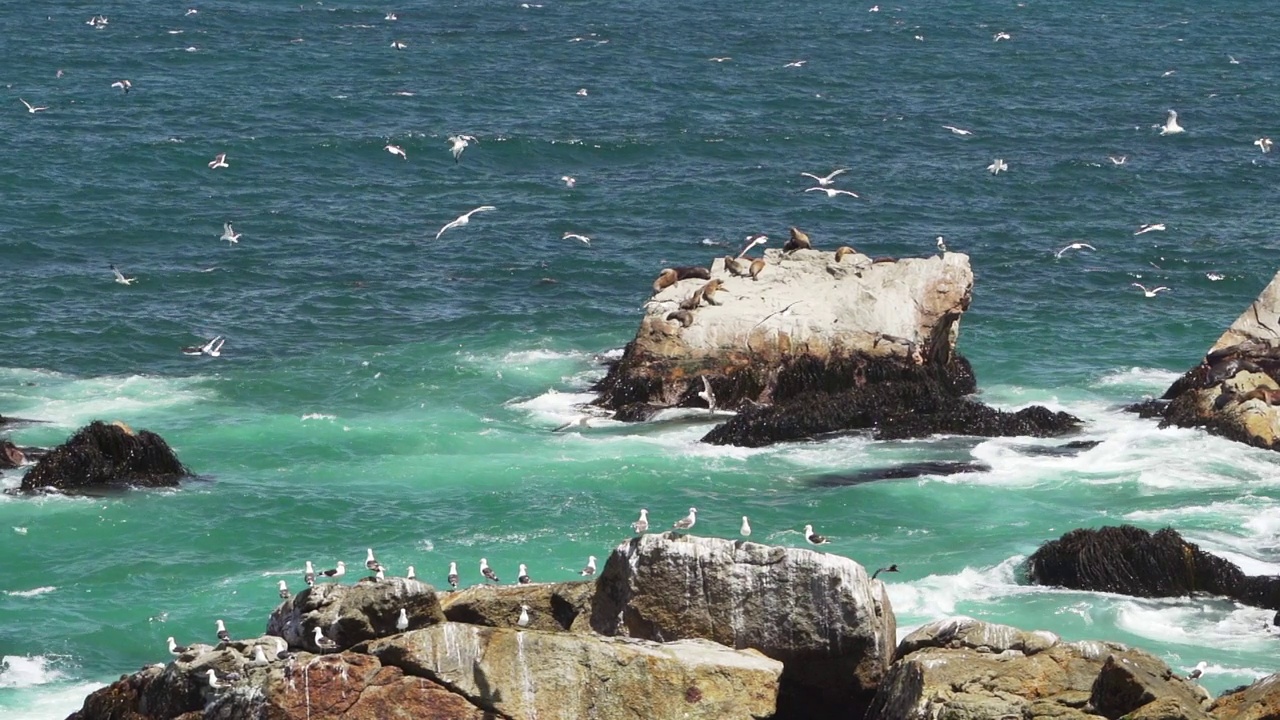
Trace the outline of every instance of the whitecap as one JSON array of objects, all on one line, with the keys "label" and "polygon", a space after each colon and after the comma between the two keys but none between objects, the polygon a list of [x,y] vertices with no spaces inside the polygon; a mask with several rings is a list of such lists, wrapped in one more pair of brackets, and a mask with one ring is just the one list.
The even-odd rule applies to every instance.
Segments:
[{"label": "whitecap", "polygon": [[63,673],[52,666],[54,661],[59,658],[41,655],[31,656],[5,655],[0,660],[0,688],[22,688],[36,686],[54,682],[64,677]]},{"label": "whitecap", "polygon": [[1010,595],[1041,591],[1040,588],[1018,585],[1015,581],[1016,570],[1025,559],[1024,555],[1015,555],[994,566],[983,568],[966,567],[958,573],[951,575],[930,575],[912,582],[885,584],[895,614],[922,616],[932,618],[955,615],[958,602],[984,602]]},{"label": "whitecap", "polygon": [[4,591],[4,594],[8,596],[21,597],[32,597],[52,592],[56,590],[57,588],[53,586],[44,586],[28,590],[16,591]]},{"label": "whitecap", "polygon": [[1261,652],[1273,647],[1276,640],[1269,632],[1274,611],[1242,605],[1226,600],[1214,598],[1175,598],[1171,599],[1128,599],[1117,602],[1114,607],[1116,627],[1137,636],[1160,643],[1240,651]]},{"label": "whitecap", "polygon": [[1131,367],[1123,370],[1114,370],[1104,374],[1092,383],[1094,387],[1103,387],[1111,389],[1118,388],[1122,389],[1131,388],[1141,392],[1152,393],[1162,393],[1175,381],[1181,377],[1182,373],[1156,368]]},{"label": "whitecap", "polygon": [[301,416],[301,421],[316,420],[335,420],[336,416],[335,415],[320,413],[309,413]]}]

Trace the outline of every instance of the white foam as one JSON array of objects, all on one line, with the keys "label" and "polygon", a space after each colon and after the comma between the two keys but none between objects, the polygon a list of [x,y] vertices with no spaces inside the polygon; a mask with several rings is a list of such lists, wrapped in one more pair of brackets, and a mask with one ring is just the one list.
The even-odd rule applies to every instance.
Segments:
[{"label": "white foam", "polygon": [[336,420],[336,415],[320,413],[308,413],[301,416],[301,421],[316,420]]},{"label": "white foam", "polygon": [[589,353],[574,351],[558,351],[543,349],[533,349],[529,350],[507,352],[501,359],[502,364],[527,364],[552,361],[579,360],[589,357]]},{"label": "white foam", "polygon": [[1188,598],[1147,600],[1127,599],[1117,601],[1114,606],[1115,622],[1118,628],[1143,638],[1165,644],[1175,644],[1222,650],[1261,652],[1273,647],[1277,639],[1268,634],[1274,611],[1241,605],[1220,599]]},{"label": "white foam", "polygon": [[43,685],[24,690],[14,698],[0,698],[0,715],[7,720],[61,720],[82,707],[86,696],[106,685],[101,683],[87,682],[60,682],[55,684]]},{"label": "white foam", "polygon": [[1091,384],[1096,387],[1105,387],[1111,389],[1134,389],[1154,394],[1161,394],[1175,381],[1183,374],[1163,369],[1136,367],[1131,367],[1127,369],[1107,372]]},{"label": "white foam", "polygon": [[51,666],[57,658],[40,655],[26,656],[7,655],[0,659],[0,688],[25,688],[54,682],[64,677],[63,672]]},{"label": "white foam", "polygon": [[211,399],[205,390],[197,387],[200,378],[164,378],[140,375],[77,378],[57,373],[41,373],[4,369],[3,374],[38,375],[33,386],[22,385],[6,396],[12,415],[47,421],[62,426],[79,427],[94,419],[136,418],[157,410],[174,407],[193,406]]},{"label": "white foam", "polygon": [[8,596],[21,597],[32,597],[52,592],[56,590],[57,588],[53,586],[44,586],[28,590],[14,591],[4,591],[4,594]]},{"label": "white foam", "polygon": [[1011,595],[1032,592],[1040,592],[1040,588],[1018,585],[1015,580],[1016,569],[1026,557],[1018,554],[994,566],[978,569],[967,567],[953,575],[931,575],[913,582],[885,584],[895,614],[922,616],[932,618],[956,615],[957,602],[982,602]]}]

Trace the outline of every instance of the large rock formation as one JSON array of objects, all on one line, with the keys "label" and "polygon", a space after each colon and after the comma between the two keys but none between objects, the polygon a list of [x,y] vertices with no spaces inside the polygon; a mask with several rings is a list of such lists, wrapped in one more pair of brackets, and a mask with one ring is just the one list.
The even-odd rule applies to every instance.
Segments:
[{"label": "large rock formation", "polygon": [[537,583],[509,586],[478,585],[459,591],[440,594],[440,602],[445,616],[449,621],[494,627],[516,628],[523,605],[528,608],[529,629],[556,631],[573,631],[589,632],[588,617],[596,583],[586,581],[557,583]]},{"label": "large rock formation", "polygon": [[1073,429],[1080,421],[1068,415],[1035,408],[1004,414],[963,397],[977,388],[969,363],[955,351],[959,320],[971,301],[973,278],[967,255],[949,253],[928,258],[876,261],[855,252],[838,259],[832,252],[804,249],[791,252],[766,251],[764,269],[755,278],[736,275],[718,258],[709,270],[710,281],[695,276],[658,289],[647,305],[636,336],[597,387],[598,404],[615,411],[620,419],[639,420],[667,407],[707,407],[703,382],[710,384],[717,408],[738,410],[738,416],[707,434],[706,442],[754,446],[842,431],[869,430],[884,438],[921,436],[941,432],[986,435],[1047,435]]},{"label": "large rock formation", "polygon": [[1132,720],[1208,720],[1203,708],[1209,696],[1202,688],[1176,676],[1162,661],[1142,651],[1107,642],[1064,642],[1049,632],[1026,632],[1012,627],[956,617],[928,624],[905,638],[898,649],[898,658],[881,684],[865,720],[923,720],[930,718],[1054,718],[1061,720],[1091,720],[1125,718]]},{"label": "large rock formation", "polygon": [[1162,417],[1161,426],[1201,427],[1212,433],[1262,448],[1280,449],[1280,272],[1212,346],[1201,362],[1172,384],[1159,400],[1135,406],[1143,415]]},{"label": "large rock formation", "polygon": [[282,602],[269,616],[266,633],[284,638],[290,647],[318,651],[313,633],[318,626],[325,637],[337,644],[337,649],[346,649],[360,642],[397,633],[396,625],[402,608],[406,610],[410,628],[417,628],[445,621],[436,591],[430,585],[400,577],[393,577],[379,581],[364,579],[352,585],[323,581]]},{"label": "large rock formation", "polygon": [[1280,674],[1273,674],[1262,679],[1249,686],[1226,691],[1210,707],[1211,714],[1219,720],[1280,720]]},{"label": "large rock formation", "polygon": [[176,486],[181,479],[191,474],[160,435],[144,430],[136,433],[122,422],[108,424],[101,421],[95,421],[75,433],[67,442],[46,453],[24,477],[19,488],[20,492],[49,491],[82,492],[106,486],[129,486],[162,487]]},{"label": "large rock formation", "polygon": [[870,580],[862,566],[846,558],[805,549],[774,547],[747,542],[670,534],[640,536],[618,547],[608,559],[599,578],[591,618],[591,628],[600,633],[664,641],[701,637],[733,648],[752,648],[785,663],[779,701],[779,716],[811,719],[859,717],[892,659],[897,626],[882,582]]},{"label": "large rock formation", "polygon": [[1142,597],[1178,597],[1200,592],[1226,596],[1244,603],[1275,610],[1280,609],[1280,577],[1246,576],[1239,567],[1229,561],[1202,551],[1197,545],[1187,542],[1172,527],[1153,533],[1128,525],[1093,529],[1077,529],[1042,545],[1027,561],[1028,578],[1035,584],[1058,586],[1081,590],[1117,593]]}]

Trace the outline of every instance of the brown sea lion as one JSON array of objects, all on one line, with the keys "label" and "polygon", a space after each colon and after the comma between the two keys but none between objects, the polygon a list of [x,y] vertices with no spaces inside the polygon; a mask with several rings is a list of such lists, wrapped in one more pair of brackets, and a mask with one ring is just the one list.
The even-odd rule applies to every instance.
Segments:
[{"label": "brown sea lion", "polygon": [[1263,387],[1258,387],[1237,396],[1237,403],[1244,403],[1256,399],[1260,399],[1268,405],[1280,405],[1280,389],[1276,389]]},{"label": "brown sea lion", "polygon": [[762,259],[756,259],[751,263],[749,271],[751,277],[753,281],[758,280],[759,275],[765,267],[767,263]]},{"label": "brown sea lion", "polygon": [[783,253],[789,253],[799,249],[811,249],[812,246],[808,235],[793,225],[790,229],[790,237],[787,243],[783,247]]},{"label": "brown sea lion", "polygon": [[873,264],[876,264],[886,262],[897,262],[896,258],[886,256],[873,259]]},{"label": "brown sea lion", "polygon": [[703,300],[712,305],[719,305],[720,303],[716,302],[714,298],[715,293],[722,287],[723,283],[720,279],[713,279],[702,286],[699,291]]},{"label": "brown sea lion", "polygon": [[680,323],[681,326],[685,328],[689,327],[693,321],[692,313],[687,310],[677,310],[669,313],[665,318],[668,322],[674,320]]},{"label": "brown sea lion", "polygon": [[679,267],[663,269],[653,284],[653,291],[657,293],[681,280],[691,278],[710,279],[710,272],[708,268],[693,266],[681,266]]},{"label": "brown sea lion", "polygon": [[735,276],[747,276],[749,273],[749,262],[746,260],[742,260],[729,256],[725,256],[724,261],[726,271]]},{"label": "brown sea lion", "polygon": [[835,251],[835,262],[839,263],[844,256],[858,253],[855,249],[849,246],[842,246]]},{"label": "brown sea lion", "polygon": [[701,304],[703,297],[701,288],[679,303],[679,307],[683,310],[690,311],[698,308]]}]

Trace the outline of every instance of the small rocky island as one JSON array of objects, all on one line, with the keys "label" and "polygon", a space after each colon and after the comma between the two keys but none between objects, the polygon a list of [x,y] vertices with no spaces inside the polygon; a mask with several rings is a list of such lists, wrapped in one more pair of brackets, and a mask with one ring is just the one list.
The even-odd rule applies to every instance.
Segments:
[{"label": "small rocky island", "polygon": [[56,492],[69,493],[94,492],[105,488],[138,487],[172,487],[191,474],[162,437],[145,429],[137,432],[122,422],[94,421],[73,434],[66,442],[46,452],[28,448],[19,449],[6,442],[0,449],[18,465],[31,458],[39,457],[34,466],[27,471],[17,489],[18,493]]},{"label": "small rocky island", "polygon": [[840,432],[869,431],[881,439],[920,437],[940,433],[988,436],[1061,434],[1079,427],[1077,417],[1035,406],[1012,413],[995,410],[969,397],[977,388],[970,363],[956,351],[960,320],[972,298],[973,276],[967,255],[946,252],[927,258],[872,258],[846,246],[834,251],[813,249],[807,234],[793,227],[787,247],[765,251],[762,257],[719,257],[708,267],[668,268],[659,275],[635,337],[596,387],[598,405],[613,411],[620,420],[644,420],[669,407],[694,407],[735,411],[735,415],[702,438],[707,443],[755,446]]},{"label": "small rocky island", "polygon": [[1106,641],[1065,642],[1059,636],[960,617],[929,623],[895,644],[896,622],[883,584],[853,560],[817,551],[668,533],[636,537],[615,548],[596,582],[474,587],[449,593],[407,578],[363,579],[353,585],[321,582],[283,600],[266,621],[266,634],[171,648],[169,662],[150,665],[90,695],[69,720],[244,719],[309,720],[410,718],[452,720],[666,720],[922,720],[934,718],[1053,718],[1065,720],[1254,720],[1280,717],[1280,676],[1275,675],[1212,700],[1204,689],[1147,652]]}]

